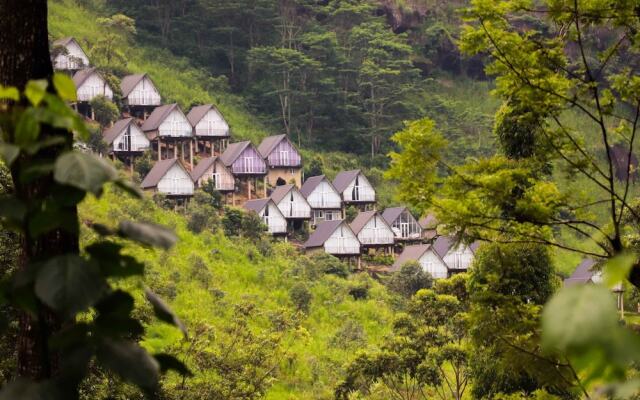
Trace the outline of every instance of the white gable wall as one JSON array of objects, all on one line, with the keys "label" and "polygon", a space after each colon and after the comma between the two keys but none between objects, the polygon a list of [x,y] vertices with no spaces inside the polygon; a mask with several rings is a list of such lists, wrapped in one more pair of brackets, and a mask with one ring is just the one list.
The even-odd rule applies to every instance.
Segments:
[{"label": "white gable wall", "polygon": [[351,255],[360,253],[360,243],[358,239],[348,227],[343,222],[333,233],[330,237],[324,244],[325,252],[335,255]]},{"label": "white gable wall", "polygon": [[[373,187],[366,178],[363,174],[359,174],[356,179],[351,182],[343,192],[343,197],[345,201],[350,202],[375,202],[375,191]],[[356,181],[358,181],[358,185],[356,187]]]},{"label": "white gable wall", "polygon": [[375,214],[358,234],[358,238],[363,245],[390,245],[394,243],[394,233],[383,220],[381,216]]},{"label": "white gable wall", "polygon": [[309,205],[300,192],[292,188],[289,192],[277,205],[280,210],[285,217],[286,218],[311,218],[311,209]]},{"label": "white gable wall", "polygon": [[165,119],[159,126],[159,136],[184,137],[188,137],[192,136],[192,128],[189,122],[182,112],[178,109],[174,109]]},{"label": "white gable wall", "polygon": [[134,88],[127,97],[127,103],[130,105],[161,105],[161,97],[159,93],[150,79],[146,75]]},{"label": "white gable wall", "polygon": [[113,98],[113,93],[110,87],[106,83],[104,79],[97,73],[94,72],[87,78],[77,90],[77,97],[79,101],[91,101],[95,96],[103,95],[110,100],[114,99]]},{"label": "white gable wall", "polygon": [[[115,151],[143,151],[149,148],[150,142],[146,136],[136,124],[130,123],[114,140],[112,144],[112,149]],[[129,130],[129,135],[127,135],[127,130]]]},{"label": "white gable wall", "polygon": [[54,63],[54,68],[58,70],[72,70],[81,69],[89,66],[89,62],[88,58],[84,52],[78,44],[72,39],[65,47],[68,54],[60,54],[55,58]]},{"label": "white gable wall", "polygon": [[439,257],[430,249],[428,249],[419,260],[419,262],[425,272],[427,272],[435,279],[443,279],[448,277],[449,271],[447,267]]},{"label": "white gable wall", "polygon": [[274,234],[279,234],[287,232],[287,223],[285,218],[280,211],[272,202],[268,202],[264,208],[259,212],[259,216],[260,216],[267,227],[269,233]]},{"label": "white gable wall", "polygon": [[342,205],[340,195],[328,182],[322,181],[308,196],[307,200],[313,209],[340,209]]},{"label": "white gable wall", "polygon": [[228,136],[229,132],[229,126],[220,113],[213,109],[210,109],[200,121],[196,125],[195,131],[197,136]]},{"label": "white gable wall", "polygon": [[474,257],[473,253],[469,247],[463,244],[459,244],[456,248],[451,248],[447,253],[444,258],[444,262],[448,265],[450,269],[464,270],[468,269],[472,262]]},{"label": "white gable wall", "polygon": [[174,164],[160,180],[157,186],[158,192],[159,192],[171,195],[192,195],[194,191],[194,184],[188,173],[181,167],[177,164]]},{"label": "white gable wall", "polygon": [[216,190],[225,191],[233,191],[235,188],[235,180],[233,176],[229,170],[217,159],[216,162],[208,168],[202,176],[198,180],[198,184],[201,186],[209,180],[214,180],[214,185]]}]

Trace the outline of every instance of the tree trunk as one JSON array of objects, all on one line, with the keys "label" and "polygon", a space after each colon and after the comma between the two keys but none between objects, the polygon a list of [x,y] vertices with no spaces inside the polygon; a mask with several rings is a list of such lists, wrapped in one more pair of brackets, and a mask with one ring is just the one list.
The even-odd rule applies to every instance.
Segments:
[{"label": "tree trunk", "polygon": [[[50,81],[53,73],[49,52],[47,21],[47,0],[0,0],[0,25],[3,31],[0,37],[0,84],[22,88],[32,79],[46,79]],[[19,318],[19,332],[16,345],[18,354],[18,375],[35,380],[43,380],[56,374],[58,367],[58,356],[48,348],[48,338],[59,329],[61,321],[52,311],[41,304],[37,304],[38,309],[35,317],[23,313]],[[64,135],[66,142],[63,146],[49,147],[33,156],[22,154],[11,167],[16,197],[23,202],[30,203],[50,196],[50,191],[54,183],[52,173],[25,184],[16,179],[20,171],[37,161],[52,160],[64,151],[71,148],[72,137],[69,133],[43,126],[40,136],[42,140],[52,136]],[[21,240],[21,254],[19,260],[19,268],[26,269],[30,262],[46,260],[54,256],[70,252],[79,253],[78,235],[59,230],[55,230],[34,239],[30,237],[27,226]],[[64,210],[77,217],[77,208],[71,205]]]}]

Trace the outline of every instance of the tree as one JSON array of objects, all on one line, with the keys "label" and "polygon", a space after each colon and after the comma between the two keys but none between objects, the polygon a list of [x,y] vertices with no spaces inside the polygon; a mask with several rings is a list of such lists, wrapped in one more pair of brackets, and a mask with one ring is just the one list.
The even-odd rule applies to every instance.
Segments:
[{"label": "tree", "polygon": [[389,281],[388,285],[390,289],[405,297],[410,298],[418,291],[422,289],[427,289],[431,287],[433,280],[429,273],[425,272],[420,264],[414,261],[410,261],[402,265],[399,271],[393,274]]},{"label": "tree", "polygon": [[105,127],[109,125],[113,122],[117,120],[120,115],[120,113],[116,105],[104,96],[100,95],[94,97],[90,102],[91,108],[95,116],[95,120],[99,123],[101,127]]},{"label": "tree", "polygon": [[[127,56],[119,49],[125,47],[131,36],[136,34],[135,20],[122,14],[116,14],[106,18],[98,18],[97,23],[103,27],[108,33],[102,36],[94,44],[90,51],[93,62],[97,65],[113,73],[122,73],[126,71],[127,61]],[[112,86],[116,88],[120,86]]]},{"label": "tree", "polygon": [[301,283],[297,283],[291,288],[289,292],[289,296],[298,311],[305,313],[309,313],[309,308],[313,297],[311,293],[305,284]]}]

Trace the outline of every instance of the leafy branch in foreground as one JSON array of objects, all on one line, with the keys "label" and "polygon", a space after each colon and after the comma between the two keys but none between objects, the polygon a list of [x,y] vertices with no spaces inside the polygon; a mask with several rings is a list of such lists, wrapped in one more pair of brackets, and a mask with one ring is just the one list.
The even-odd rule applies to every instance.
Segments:
[{"label": "leafy branch in foreground", "polygon": [[[161,372],[171,369],[188,376],[189,372],[180,361],[166,354],[155,356],[149,354],[135,341],[145,333],[142,323],[133,316],[134,297],[126,291],[113,286],[119,278],[143,275],[144,265],[132,257],[121,253],[127,240],[168,249],[176,242],[174,233],[158,226],[125,221],[116,230],[97,225],[95,229],[103,238],[86,247],[86,254],[81,254],[77,245],[79,226],[76,207],[88,193],[100,197],[105,184],[112,183],[134,196],[142,196],[132,185],[119,177],[117,172],[110,164],[92,155],[72,150],[72,132],[86,138],[87,131],[82,120],[64,101],[75,101],[75,86],[66,75],[56,74],[52,78],[55,94],[46,80],[30,81],[23,92],[11,87],[0,87],[1,127],[0,156],[11,171],[15,192],[0,196],[0,221],[3,227],[19,233],[25,245],[24,263],[0,288],[0,301],[10,304],[24,314],[20,321],[42,336],[37,348],[28,349],[40,372],[35,376],[20,371],[22,376],[5,386],[0,393],[0,399],[23,398],[78,398],[78,384],[87,376],[91,360],[148,393],[156,391]],[[181,322],[155,294],[147,290],[147,296],[160,320],[176,325],[186,333]],[[73,244],[55,253],[36,250],[48,242],[41,240],[51,234],[68,236]],[[37,191],[25,196],[25,189],[36,187]]]}]

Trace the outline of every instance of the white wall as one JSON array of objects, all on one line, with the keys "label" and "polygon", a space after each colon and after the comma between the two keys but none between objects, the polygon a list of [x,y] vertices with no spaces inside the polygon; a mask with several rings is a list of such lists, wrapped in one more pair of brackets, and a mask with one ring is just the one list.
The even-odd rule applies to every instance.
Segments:
[{"label": "white wall", "polygon": [[[131,123],[128,127],[126,127],[112,143],[112,149],[115,151],[143,151],[149,148],[150,142],[146,136],[142,131],[135,123]],[[126,141],[125,133],[128,128],[130,129],[130,133],[131,137],[130,141]]]},{"label": "white wall", "polygon": [[329,221],[333,220],[342,219],[342,212],[339,210],[312,210],[312,224],[315,225],[323,221]]},{"label": "white wall", "polygon": [[94,72],[92,75],[87,78],[77,90],[77,96],[79,101],[91,101],[95,96],[103,95],[111,101],[113,97],[113,93],[111,89],[104,80],[99,74]]},{"label": "white wall", "polygon": [[[272,234],[287,233],[287,224],[286,220],[279,210],[272,202],[268,202],[266,206],[261,210],[259,214],[268,228],[268,232]],[[268,216],[265,216],[265,212],[268,207]]]},{"label": "white wall", "polygon": [[348,254],[360,254],[360,242],[348,227],[343,222],[324,244],[325,252],[335,255]]},{"label": "white wall", "polygon": [[188,137],[192,136],[192,128],[189,122],[181,111],[177,109],[174,109],[159,126],[159,136],[184,137]]},{"label": "white wall", "polygon": [[309,195],[307,199],[312,208],[317,209],[331,209],[329,208],[337,209],[341,209],[341,199],[339,194],[335,190],[328,182],[322,181]]},{"label": "white wall", "polygon": [[215,184],[215,189],[223,191],[230,191],[235,189],[235,179],[231,173],[220,161],[216,161],[214,164],[209,167],[198,181],[198,184],[202,186],[207,181],[214,178],[214,172],[216,176],[214,180]]},{"label": "white wall", "polygon": [[89,66],[89,61],[85,53],[75,41],[71,41],[65,46],[67,50],[68,54],[60,54],[55,58],[54,63],[54,68],[58,70],[72,70],[81,69]]},{"label": "white wall", "polygon": [[177,164],[174,164],[159,182],[157,188],[159,192],[172,195],[192,195],[194,191],[194,184],[191,178],[187,172]]},{"label": "white wall", "polygon": [[426,251],[420,259],[419,262],[425,272],[427,272],[435,279],[443,279],[448,277],[448,268],[436,254],[431,249]]},{"label": "white wall", "polygon": [[472,262],[474,257],[473,253],[469,247],[461,243],[458,247],[450,249],[443,259],[448,266],[452,269],[468,269]]},{"label": "white wall", "polygon": [[229,130],[229,126],[220,113],[213,109],[210,109],[205,115],[198,123],[196,126],[196,135],[201,136],[228,136]]},{"label": "white wall", "polygon": [[285,217],[286,218],[311,218],[311,209],[309,205],[303,196],[296,189],[292,189],[277,205],[280,210]]},{"label": "white wall", "polygon": [[146,75],[134,88],[127,97],[127,103],[130,105],[161,105],[161,97],[159,93],[149,78]]},{"label": "white wall", "polygon": [[381,216],[375,215],[357,235],[361,243],[365,245],[389,245],[394,243],[394,233],[383,220]]},{"label": "white wall", "polygon": [[375,202],[375,191],[372,186],[363,174],[359,174],[357,179],[358,181],[358,188],[355,194],[354,189],[356,180],[355,178],[343,192],[343,197],[345,201],[368,202]]}]

